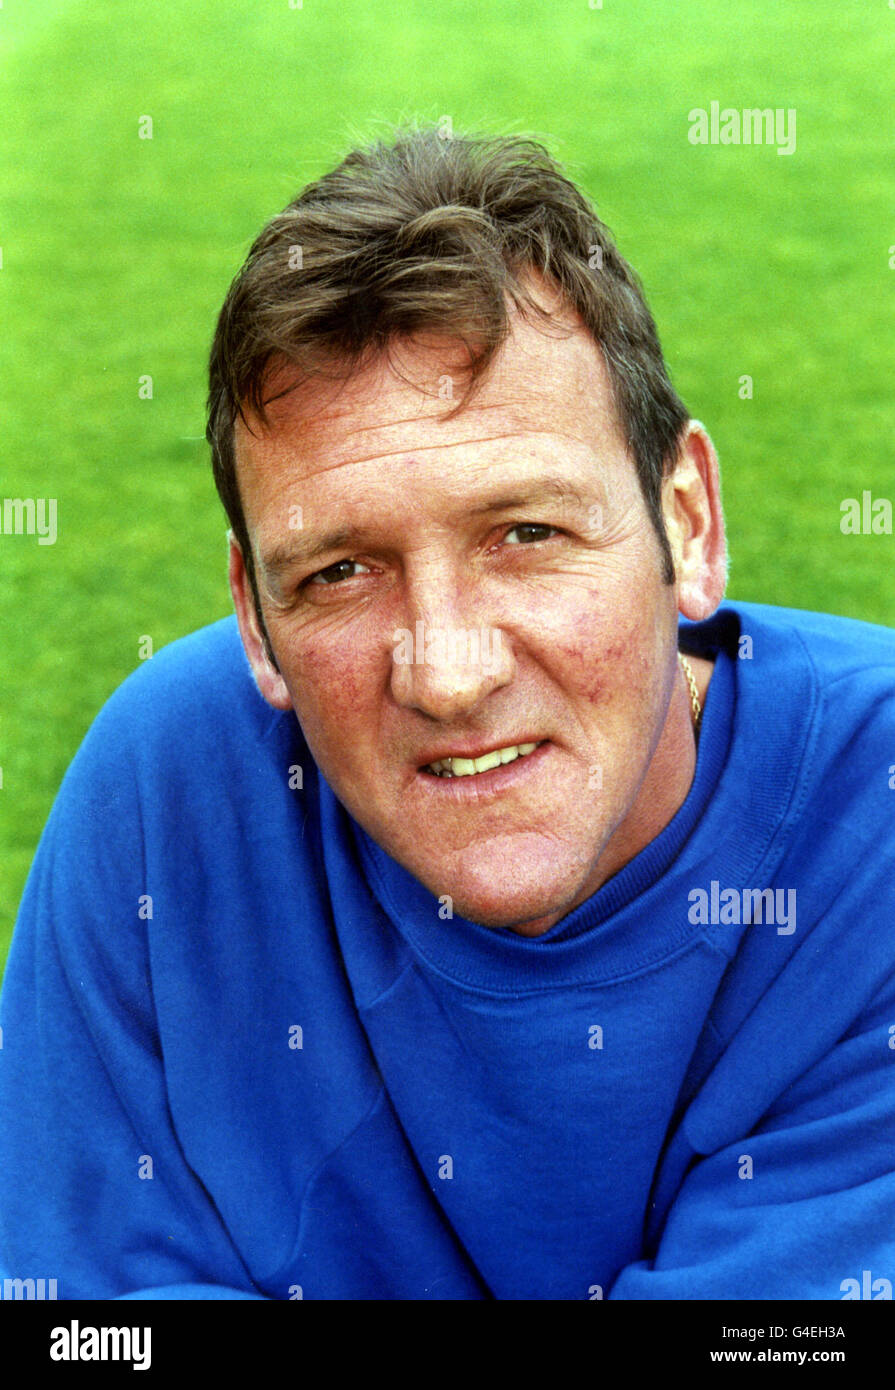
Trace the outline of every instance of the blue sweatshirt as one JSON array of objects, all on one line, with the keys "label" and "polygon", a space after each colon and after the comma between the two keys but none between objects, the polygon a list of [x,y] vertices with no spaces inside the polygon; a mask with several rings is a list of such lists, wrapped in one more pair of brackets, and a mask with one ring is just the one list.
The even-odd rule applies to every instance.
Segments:
[{"label": "blue sweatshirt", "polygon": [[57,1280],[59,1298],[478,1299],[831,1299],[892,1296],[895,1251],[895,633],[844,619],[746,604],[727,604],[708,623],[681,625],[684,649],[715,658],[690,794],[663,832],[578,909],[534,940],[452,916],[349,817],[313,764],[294,715],[273,712],[257,693],[231,617],[170,645],[132,675],[101,711],[65,777],[26,884],[0,1003],[0,1276]]}]

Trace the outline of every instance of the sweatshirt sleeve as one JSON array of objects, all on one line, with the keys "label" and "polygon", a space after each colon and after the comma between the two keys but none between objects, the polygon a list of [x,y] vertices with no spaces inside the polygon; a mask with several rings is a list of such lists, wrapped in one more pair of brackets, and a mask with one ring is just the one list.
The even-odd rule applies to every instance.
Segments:
[{"label": "sweatshirt sleeve", "polygon": [[[671,1204],[652,1259],[635,1262],[620,1272],[608,1295],[612,1299],[665,1300],[812,1300],[891,1299],[895,1285],[895,976],[856,1025],[779,1097],[753,1129],[714,1148],[714,1138],[696,1123],[682,1127],[690,1142],[678,1165],[685,1175]],[[731,1095],[737,1090],[734,1075],[718,1077]],[[757,1053],[745,1069],[755,1074],[759,1062]]]},{"label": "sweatshirt sleeve", "polygon": [[59,1299],[264,1297],[253,1284],[211,1198],[187,1162],[172,1123],[166,1092],[165,1066],[154,1012],[147,935],[152,916],[144,885],[140,795],[128,749],[139,731],[139,707],[133,699],[115,696],[95,722],[64,779],[31,868],[12,941],[0,1003],[0,1276],[13,1279],[55,1279]]}]

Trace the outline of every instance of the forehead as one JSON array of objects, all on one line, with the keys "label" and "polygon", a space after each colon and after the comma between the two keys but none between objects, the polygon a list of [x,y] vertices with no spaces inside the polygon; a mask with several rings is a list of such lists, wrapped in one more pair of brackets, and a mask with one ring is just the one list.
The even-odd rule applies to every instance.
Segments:
[{"label": "forehead", "polygon": [[494,356],[470,403],[451,419],[443,418],[466,389],[465,352],[455,340],[432,336],[391,344],[390,351],[344,381],[312,380],[294,389],[287,365],[269,377],[268,396],[281,395],[267,406],[267,427],[249,416],[250,429],[237,420],[236,454],[240,491],[250,532],[267,528],[267,518],[289,501],[359,498],[366,492],[387,492],[390,485],[421,491],[441,483],[448,488],[521,476],[546,461],[578,472],[596,458],[623,457],[626,453],[602,353],[577,316],[565,309],[560,324],[547,330],[512,312],[507,339]]}]

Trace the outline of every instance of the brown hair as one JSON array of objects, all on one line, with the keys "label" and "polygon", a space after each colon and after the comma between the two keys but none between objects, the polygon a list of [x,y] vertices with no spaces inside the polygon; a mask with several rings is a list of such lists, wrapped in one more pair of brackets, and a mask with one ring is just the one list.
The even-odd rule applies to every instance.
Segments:
[{"label": "brown hair", "polygon": [[550,319],[524,287],[525,271],[532,266],[555,283],[603,350],[618,417],[636,466],[646,505],[663,549],[665,582],[674,582],[673,563],[661,512],[661,487],[689,417],[667,374],[656,329],[636,274],[621,256],[592,206],[539,141],[518,136],[444,137],[435,127],[397,129],[389,143],[380,141],[352,150],[336,168],[310,184],[260,232],[224,301],[211,350],[207,429],[216,486],[244,558],[265,639],[253,562],[235,468],[234,425],[246,405],[265,423],[264,403],[270,369],[286,362],[295,370],[295,384],[319,373],[350,374],[401,337],[435,330],[465,343],[469,359],[467,391],[447,415],[462,409],[509,330],[507,299],[523,314]]}]

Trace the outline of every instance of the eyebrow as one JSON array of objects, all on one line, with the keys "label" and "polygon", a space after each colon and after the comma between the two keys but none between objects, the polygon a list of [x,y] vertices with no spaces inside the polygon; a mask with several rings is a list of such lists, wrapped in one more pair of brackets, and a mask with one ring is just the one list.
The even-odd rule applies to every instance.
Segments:
[{"label": "eyebrow", "polygon": [[[502,491],[482,500],[462,514],[469,517],[478,517],[521,509],[548,501],[560,502],[584,509],[589,505],[578,488],[562,475],[547,474],[534,479],[512,492]],[[356,548],[368,539],[369,530],[356,526],[343,526],[328,532],[295,539],[273,547],[269,553],[260,558],[266,572],[275,577],[297,565],[309,563],[324,554]]]},{"label": "eyebrow", "polygon": [[364,537],[365,533],[358,527],[343,527],[336,530],[313,537],[292,541],[276,546],[265,556],[261,557],[262,566],[269,574],[276,576],[300,563],[307,563],[328,552],[354,548]]},{"label": "eyebrow", "polygon": [[579,489],[564,476],[548,474],[534,479],[516,491],[509,493],[502,493],[484,501],[472,509],[469,515],[477,516],[495,512],[510,511],[547,501],[570,502],[576,506],[586,509],[587,503]]}]

